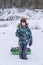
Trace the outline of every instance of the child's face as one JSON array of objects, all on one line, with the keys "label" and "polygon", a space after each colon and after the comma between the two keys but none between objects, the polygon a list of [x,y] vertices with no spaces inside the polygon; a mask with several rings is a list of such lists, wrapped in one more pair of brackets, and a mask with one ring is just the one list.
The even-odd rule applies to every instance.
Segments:
[{"label": "child's face", "polygon": [[27,24],[24,22],[21,23],[23,27],[24,26]]}]

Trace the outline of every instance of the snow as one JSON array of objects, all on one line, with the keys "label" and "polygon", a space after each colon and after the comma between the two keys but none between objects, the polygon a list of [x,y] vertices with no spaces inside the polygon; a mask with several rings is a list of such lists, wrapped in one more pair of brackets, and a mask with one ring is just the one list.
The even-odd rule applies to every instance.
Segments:
[{"label": "snow", "polygon": [[[19,64],[19,65],[43,65],[43,12],[42,13],[43,9],[39,9],[39,10],[36,9],[36,10],[28,10],[28,9],[25,9],[25,11],[24,10],[21,12],[21,10],[20,11],[18,10],[18,12],[17,12],[17,9],[14,8],[13,9],[5,9],[3,14],[2,14],[2,16],[0,15],[0,19],[2,17],[2,20],[4,18],[4,19],[10,15],[12,16],[13,15],[14,16],[16,14],[16,16],[20,16],[21,17],[15,20],[15,19],[11,21],[0,21],[0,65],[18,65]],[[11,54],[10,49],[11,49],[11,47],[17,47],[18,46],[18,38],[15,36],[15,32],[16,32],[17,26],[18,23],[20,22],[20,18],[23,16],[23,17],[26,17],[27,18],[27,21],[29,23],[29,26],[32,32],[32,36],[33,36],[33,45],[30,47],[32,49],[32,53],[30,55],[28,55],[28,59],[27,60],[21,60],[18,55],[13,55]],[[10,14],[7,13],[10,12]],[[25,15],[22,15],[22,14],[25,14]],[[8,26],[6,26],[6,23]],[[5,25],[4,28],[3,25]],[[38,11],[37,13],[36,11]],[[15,12],[15,14],[13,14]],[[30,18],[29,20],[28,18]],[[36,27],[38,28],[36,29]],[[29,47],[29,46],[26,46]],[[27,15],[27,14],[29,14]],[[20,12],[20,13],[19,12]]]}]

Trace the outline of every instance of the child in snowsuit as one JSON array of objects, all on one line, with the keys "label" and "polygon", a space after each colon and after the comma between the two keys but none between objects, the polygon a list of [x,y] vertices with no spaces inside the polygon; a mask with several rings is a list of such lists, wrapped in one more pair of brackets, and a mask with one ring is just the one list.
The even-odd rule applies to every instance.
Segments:
[{"label": "child in snowsuit", "polygon": [[18,28],[16,32],[16,35],[19,39],[19,57],[22,59],[27,59],[26,53],[27,49],[27,46],[28,42],[30,47],[32,44],[32,34],[30,29],[29,28],[25,18],[22,18],[19,25],[18,24]]}]

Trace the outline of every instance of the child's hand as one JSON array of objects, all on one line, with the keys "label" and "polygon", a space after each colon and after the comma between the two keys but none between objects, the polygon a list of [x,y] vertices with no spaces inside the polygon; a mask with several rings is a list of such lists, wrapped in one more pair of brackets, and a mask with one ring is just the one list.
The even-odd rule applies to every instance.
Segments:
[{"label": "child's hand", "polygon": [[19,37],[20,39],[22,36],[22,34],[20,34]]},{"label": "child's hand", "polygon": [[31,44],[33,43],[29,43],[29,46],[33,45]]}]

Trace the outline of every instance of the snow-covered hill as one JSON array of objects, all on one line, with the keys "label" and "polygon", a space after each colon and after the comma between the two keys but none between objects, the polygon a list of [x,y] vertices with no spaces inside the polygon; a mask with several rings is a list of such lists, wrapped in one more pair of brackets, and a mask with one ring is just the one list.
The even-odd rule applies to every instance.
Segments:
[{"label": "snow-covered hill", "polygon": [[[5,11],[2,15],[2,16],[0,14],[0,19],[2,17],[2,19],[7,17],[11,15],[12,16],[13,15],[14,16],[16,14],[16,16],[20,16],[20,18],[16,19],[14,18],[15,19],[11,21],[7,20],[9,21],[0,21],[0,65],[19,65],[17,64],[22,65],[43,65],[43,10],[33,10],[35,11],[31,10],[27,10],[26,8],[25,12],[23,9],[23,11],[19,10],[18,11],[17,13],[17,9],[12,9],[14,10],[10,9],[6,9],[8,10],[3,10]],[[28,24],[29,22],[29,26],[32,32],[33,40],[33,45],[31,46],[32,52],[29,56],[28,54],[28,60],[23,60],[19,59],[19,56],[17,55],[12,55],[10,52],[11,47],[19,46],[18,45],[18,39],[15,35],[15,32],[17,28],[17,24],[21,21],[20,20],[21,16],[28,18],[27,19]],[[13,12],[11,11],[15,12],[15,14],[10,13],[10,15],[7,13],[10,11]],[[26,15],[24,15],[24,14],[25,14]],[[28,45],[28,47],[29,47],[29,46]],[[22,15],[22,14],[23,14],[23,15]]]},{"label": "snow-covered hill", "polygon": [[10,8],[8,9],[0,9],[0,20],[3,20],[1,21],[6,20],[4,21],[9,20],[15,20],[19,19],[23,17],[27,18],[28,20],[33,19],[31,20],[36,19],[43,19],[43,9],[38,9],[30,10],[25,8],[25,9],[14,8]]}]

